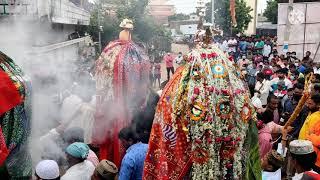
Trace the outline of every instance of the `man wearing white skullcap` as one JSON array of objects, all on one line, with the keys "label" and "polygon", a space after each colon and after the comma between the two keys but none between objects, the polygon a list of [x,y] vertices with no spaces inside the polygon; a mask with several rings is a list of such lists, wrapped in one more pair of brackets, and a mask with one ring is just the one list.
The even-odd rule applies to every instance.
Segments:
[{"label": "man wearing white skullcap", "polygon": [[59,180],[60,178],[59,168],[58,163],[52,160],[44,160],[40,162],[39,162],[36,167],[35,171],[35,175],[37,179],[46,180]]},{"label": "man wearing white skullcap", "polygon": [[289,149],[292,157],[293,163],[294,168],[295,166],[296,172],[296,173],[294,177],[292,177],[292,180],[296,180],[307,179],[316,180],[320,179],[320,175],[316,172],[312,170],[316,161],[317,156],[314,150],[314,148],[312,142],[307,140],[293,140],[289,145]]}]

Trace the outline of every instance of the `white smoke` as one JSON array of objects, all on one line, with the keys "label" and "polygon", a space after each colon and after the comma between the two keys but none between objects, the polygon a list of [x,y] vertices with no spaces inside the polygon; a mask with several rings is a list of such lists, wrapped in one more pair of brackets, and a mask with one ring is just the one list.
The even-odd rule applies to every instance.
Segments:
[{"label": "white smoke", "polygon": [[[48,22],[33,17],[13,16],[8,17],[0,17],[0,50],[9,56],[19,65],[26,75],[31,78],[32,88],[32,120],[31,135],[29,145],[34,165],[40,160],[42,154],[41,149],[42,144],[39,144],[39,139],[53,128],[57,127],[61,120],[62,116],[60,112],[61,102],[72,90],[76,81],[79,81],[79,75],[75,73],[77,69],[76,63],[79,61],[78,44],[72,45],[43,53],[39,53],[42,47],[69,40],[67,35],[74,32],[72,26],[67,26],[63,28],[55,27],[60,25],[53,25]],[[82,94],[88,94],[89,90],[93,88],[94,84],[90,83],[86,84],[82,82],[81,86]],[[59,154],[64,155],[58,147],[53,145],[49,148]]]}]

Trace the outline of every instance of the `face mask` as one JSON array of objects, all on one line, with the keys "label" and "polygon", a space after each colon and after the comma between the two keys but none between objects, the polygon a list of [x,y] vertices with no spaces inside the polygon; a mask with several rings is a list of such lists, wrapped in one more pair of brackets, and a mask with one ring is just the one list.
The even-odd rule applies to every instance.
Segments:
[{"label": "face mask", "polygon": [[295,76],[290,76],[290,80],[293,80],[291,81],[295,80]]},{"label": "face mask", "polygon": [[298,63],[294,63],[294,64],[297,68],[299,65]]}]

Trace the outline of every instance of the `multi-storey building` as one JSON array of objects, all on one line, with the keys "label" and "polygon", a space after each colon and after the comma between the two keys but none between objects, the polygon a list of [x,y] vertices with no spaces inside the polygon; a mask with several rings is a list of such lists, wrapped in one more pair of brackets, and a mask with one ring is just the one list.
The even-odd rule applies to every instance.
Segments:
[{"label": "multi-storey building", "polygon": [[168,24],[168,17],[172,15],[174,15],[175,11],[174,5],[170,4],[168,0],[150,0],[148,7],[149,12],[156,20],[159,24]]},{"label": "multi-storey building", "polygon": [[[65,62],[65,64],[73,64],[79,60],[86,40],[88,40],[80,30],[89,25],[90,17],[88,2],[87,0],[4,0],[0,0],[0,49],[18,61],[26,71],[32,71],[27,73],[35,77],[44,76],[42,77],[55,76],[58,72],[50,64]],[[45,66],[35,60],[44,60],[49,65]],[[31,66],[33,63],[34,67],[23,67],[26,66]]]},{"label": "multi-storey building", "polygon": [[[90,14],[88,10],[88,0],[57,0],[53,1],[47,0],[0,0],[0,30],[1,34],[0,43],[0,49],[3,51],[14,52],[11,54],[16,54],[15,51],[19,46],[23,46],[26,51],[19,53],[25,53],[30,52],[40,54],[45,54],[51,52],[59,53],[69,49],[67,54],[71,54],[70,58],[77,59],[79,43],[83,42],[85,38],[80,38],[77,32],[77,30],[85,26],[89,25],[90,18]],[[10,43],[16,47],[15,49],[10,47]],[[6,34],[6,37],[1,35]]]}]

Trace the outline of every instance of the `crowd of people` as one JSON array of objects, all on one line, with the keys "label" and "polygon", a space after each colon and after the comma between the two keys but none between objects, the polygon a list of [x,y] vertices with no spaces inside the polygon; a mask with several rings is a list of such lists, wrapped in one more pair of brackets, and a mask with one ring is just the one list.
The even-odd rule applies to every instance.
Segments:
[{"label": "crowd of people", "polygon": [[[277,38],[265,37],[257,38],[247,37],[233,38],[223,39],[216,44],[225,52],[229,54],[238,65],[247,83],[252,96],[252,102],[256,109],[258,117],[259,139],[260,155],[262,162],[262,167],[264,171],[263,178],[268,180],[285,178],[300,179],[304,179],[308,177],[312,179],[319,179],[320,167],[319,157],[320,119],[320,97],[319,92],[320,84],[319,62],[314,62],[309,51],[305,52],[305,56],[301,59],[296,57],[296,52],[288,52],[285,54],[278,53],[276,42]],[[288,120],[295,111],[299,102],[307,91],[309,91],[309,97],[298,116],[288,128],[284,128]],[[284,147],[278,145],[278,143],[289,145],[289,150],[287,154],[283,153]],[[306,79],[312,73],[311,82],[307,82]]]},{"label": "crowd of people", "polygon": [[[136,112],[132,118],[130,125],[121,129],[118,135],[121,145],[124,149],[125,153],[121,162],[121,166],[119,167],[113,162],[104,159],[99,162],[99,149],[93,145],[86,143],[86,137],[85,129],[78,127],[67,128],[62,125],[52,130],[45,136],[41,137],[41,141],[45,146],[41,156],[41,161],[36,166],[34,175],[37,179],[54,180],[73,180],[77,179],[90,180],[117,180],[142,179],[144,163],[148,148],[148,143],[152,124],[155,112],[155,107],[159,98],[156,93],[153,93],[147,103],[147,107]],[[51,145],[46,144],[58,144],[59,150]],[[67,154],[64,156],[60,153]]]},{"label": "crowd of people", "polygon": [[[258,118],[257,126],[259,130],[259,143],[260,155],[263,171],[263,179],[274,180],[283,178],[302,179],[306,178],[315,179],[320,178],[317,174],[320,173],[320,154],[316,157],[319,152],[320,136],[320,72],[320,62],[314,62],[309,51],[305,52],[305,56],[300,59],[296,56],[296,52],[288,52],[284,54],[278,53],[277,48],[277,37],[232,37],[230,38],[223,38],[215,43],[221,50],[230,55],[238,66],[246,82],[251,93],[252,102],[256,109]],[[174,70],[173,63],[180,64],[184,56],[180,53],[175,57],[169,53],[164,56],[163,61],[166,65],[167,71],[167,79],[170,79],[170,72]],[[306,87],[308,87],[309,97],[298,114],[298,116],[290,126],[286,128],[284,127],[296,109],[300,100],[306,92]],[[159,77],[159,88],[161,74],[160,70],[161,66],[160,62],[156,62],[154,66],[155,78]],[[288,153],[283,152],[287,148],[277,144],[283,144],[287,145]],[[306,79],[312,73],[311,82],[307,82]]]},{"label": "crowd of people", "polygon": [[161,78],[162,71],[161,70],[162,68],[161,64],[162,62],[165,63],[166,72],[167,74],[167,79],[165,80],[170,80],[170,77],[174,74],[175,70],[175,64],[178,66],[182,65],[184,62],[184,57],[182,53],[183,52],[180,52],[176,55],[172,53],[168,52],[161,58],[155,59],[154,62],[152,62],[150,69],[150,83],[152,87],[156,88],[156,87],[160,88],[162,79]]},{"label": "crowd of people", "polygon": [[[280,55],[277,50],[276,38],[264,37],[259,38],[245,37],[233,38],[223,39],[215,44],[224,52],[228,53],[239,69],[239,73],[248,86],[251,94],[251,101],[257,113],[258,138],[263,180],[278,180],[284,178],[292,178],[293,180],[308,179],[316,180],[320,178],[320,68],[320,63],[314,62],[309,51],[301,60],[297,58],[295,51]],[[41,155],[41,160],[35,167],[34,178],[46,180],[74,180],[78,179],[85,180],[139,180],[143,178],[146,157],[151,151],[148,144],[159,97],[151,88],[147,92],[148,96],[141,101],[128,117],[130,123],[125,127],[121,128],[117,135],[122,147],[125,151],[121,158],[120,165],[105,159],[101,160],[101,152],[91,140],[93,132],[88,133],[88,129],[93,130],[92,125],[85,124],[79,127],[80,122],[92,122],[95,117],[94,105],[90,104],[91,96],[81,95],[81,91],[73,93],[88,103],[82,102],[77,100],[78,104],[65,103],[73,108],[77,106],[80,110],[72,113],[69,108],[64,113],[72,120],[66,119],[67,123],[60,125],[41,138],[40,141],[49,143],[53,140],[59,150],[51,151],[50,146],[45,146]],[[205,91],[217,94],[225,98],[231,96],[227,88],[219,90],[215,87],[207,87],[206,81],[200,82],[201,76],[200,69],[195,68],[190,79],[197,85],[189,86],[194,88],[189,94],[192,103],[199,98],[196,104],[189,113],[179,111],[186,110],[184,104],[174,113],[166,103],[158,103],[164,110],[163,117],[169,119],[173,116],[184,114],[196,122],[205,117],[207,107],[200,103],[200,95]],[[164,83],[168,82],[175,72],[174,63],[181,65],[185,59],[182,53],[175,55],[168,53],[162,58],[166,65],[167,79]],[[163,88],[161,81],[161,60],[156,60],[150,68],[150,81],[152,86]],[[168,147],[175,146],[182,147],[183,143],[167,123],[165,127],[160,133],[155,127],[154,132],[167,135],[163,138],[171,142]],[[205,142],[198,139],[197,144],[228,143],[235,145],[237,142],[232,140],[232,136],[210,138],[211,134],[206,132],[201,137],[207,137]],[[230,99],[222,102],[217,110],[222,122],[224,117],[232,121],[230,101]],[[230,79],[226,74],[223,64],[213,64],[214,78],[226,78],[225,84],[231,85]],[[225,151],[221,152],[226,161],[225,165],[230,169],[236,160],[226,158],[233,149],[228,146]],[[183,122],[176,126],[182,129],[180,133],[184,135],[189,131]],[[249,121],[250,115],[243,111],[238,119]],[[201,150],[197,161],[205,161],[200,156],[205,155],[210,156]],[[229,124],[224,128],[230,131],[235,128],[233,124]],[[210,55],[210,59],[214,59],[215,53],[205,54],[204,60]],[[231,170],[227,170],[225,176],[232,179]],[[117,49],[112,52],[103,54],[107,58],[112,55]],[[202,121],[209,122],[215,121],[211,117]],[[244,90],[238,89],[238,94],[244,95]],[[73,127],[68,127],[75,121],[79,122]],[[148,160],[158,158],[155,153]],[[243,107],[250,111],[248,106],[244,102]],[[114,147],[105,141],[105,146]],[[200,165],[197,170],[203,172]],[[108,69],[103,65],[102,71]],[[295,118],[290,124],[291,116]],[[232,87],[239,85],[233,82]],[[165,97],[170,103],[170,97]],[[201,85],[207,88],[200,89]],[[222,57],[221,62],[226,62]],[[237,141],[242,141],[239,136]],[[61,152],[66,155],[61,157]],[[107,79],[105,75],[101,79]],[[134,101],[135,96],[130,100]],[[104,111],[105,106],[101,106]],[[80,112],[85,112],[83,116]],[[79,120],[80,115],[83,119]]]}]

